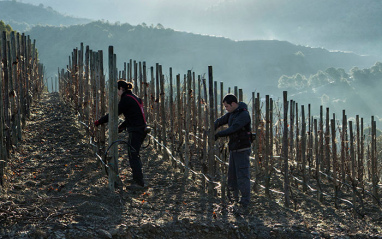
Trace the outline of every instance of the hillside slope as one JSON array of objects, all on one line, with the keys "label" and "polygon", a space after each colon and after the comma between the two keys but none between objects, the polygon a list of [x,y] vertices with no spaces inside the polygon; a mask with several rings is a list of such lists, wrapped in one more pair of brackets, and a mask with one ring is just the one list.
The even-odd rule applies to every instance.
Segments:
[{"label": "hillside slope", "polygon": [[89,19],[79,18],[68,16],[63,15],[49,7],[44,7],[43,5],[37,6],[14,1],[0,1],[0,20],[3,20],[5,23],[10,24],[15,31],[24,32],[36,25],[40,25],[45,26],[45,25],[56,26],[67,26],[72,25],[89,23],[91,21]]},{"label": "hillside slope", "polygon": [[[376,208],[369,198],[364,199],[364,218],[353,218],[352,208],[345,202],[341,202],[339,208],[335,210],[331,197],[326,197],[322,203],[315,200],[316,192],[303,193],[294,188],[292,209],[287,209],[282,204],[282,195],[273,192],[271,199],[266,198],[263,191],[253,194],[248,214],[239,214],[234,211],[234,204],[222,202],[219,198],[207,196],[201,188],[199,182],[195,183],[190,177],[184,178],[180,169],[174,169],[171,162],[155,152],[151,147],[142,150],[143,166],[148,187],[141,189],[129,188],[130,170],[126,158],[125,147],[120,147],[121,160],[120,173],[123,185],[116,193],[111,193],[107,187],[107,179],[98,166],[96,157],[91,154],[82,125],[76,121],[74,112],[60,100],[57,93],[43,95],[42,101],[31,108],[31,118],[27,122],[23,140],[10,159],[5,184],[0,195],[0,239],[15,238],[149,238],[250,238],[342,238],[346,236],[354,238],[380,238],[382,234],[380,208]],[[273,187],[282,188],[282,183],[277,175],[272,182]],[[339,196],[350,198],[350,194],[344,193]]]}]

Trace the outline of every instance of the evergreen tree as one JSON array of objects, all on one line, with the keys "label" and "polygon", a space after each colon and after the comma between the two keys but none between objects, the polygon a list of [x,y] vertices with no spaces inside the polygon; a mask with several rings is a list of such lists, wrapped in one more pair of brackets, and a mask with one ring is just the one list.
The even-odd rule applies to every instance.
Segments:
[{"label": "evergreen tree", "polygon": [[8,34],[13,31],[12,27],[8,24],[5,24],[4,21],[0,20],[0,31],[3,32],[1,31],[6,31],[7,33]]}]

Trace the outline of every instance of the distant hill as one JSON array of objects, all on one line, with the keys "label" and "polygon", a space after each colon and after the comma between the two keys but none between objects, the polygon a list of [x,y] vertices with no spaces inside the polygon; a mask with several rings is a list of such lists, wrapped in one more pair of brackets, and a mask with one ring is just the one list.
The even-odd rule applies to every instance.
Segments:
[{"label": "distant hill", "polygon": [[88,23],[92,20],[81,18],[77,18],[63,15],[49,7],[46,8],[42,5],[37,6],[29,4],[22,3],[14,1],[0,1],[0,20],[3,20],[6,24],[10,24],[15,31],[24,32],[32,27],[36,25],[40,25],[61,26],[66,26],[78,24],[83,24]]},{"label": "distant hill", "polygon": [[376,62],[375,58],[361,56],[349,53],[335,52],[330,52],[324,49],[312,48],[294,45],[284,41],[267,41],[263,40],[253,41],[233,41],[226,38],[206,36],[182,32],[178,32],[171,29],[166,29],[160,25],[155,27],[143,25],[133,26],[129,24],[111,24],[98,21],[83,25],[64,27],[35,26],[28,33],[32,38],[37,39],[37,46],[39,50],[41,61],[45,63],[49,75],[53,76],[57,71],[57,67],[65,67],[68,62],[68,56],[74,48],[79,47],[81,42],[95,50],[107,50],[108,45],[113,45],[118,56],[118,61],[121,67],[123,62],[132,59],[140,61],[147,61],[148,65],[162,64],[164,68],[173,67],[174,71],[182,74],[191,69],[198,73],[206,73],[208,65],[212,65],[214,69],[214,76],[216,81],[222,81],[231,86],[234,84],[252,91],[257,90],[265,90],[269,91],[277,89],[278,79],[283,75],[292,75],[297,73],[308,74],[314,74],[319,70],[324,70],[330,67],[343,68],[347,70],[354,66],[363,67],[370,67]]},{"label": "distant hill", "polygon": [[261,1],[227,0],[220,2],[215,6],[203,12],[203,15],[195,18],[198,24],[202,23],[204,28],[212,34],[221,34],[238,39],[248,38],[257,39],[274,39],[285,40],[297,44],[323,47],[327,49],[346,51],[352,51],[358,54],[365,54],[382,56],[382,28],[378,27],[382,24],[382,1],[378,0],[323,0],[317,1],[295,0],[273,0]]}]

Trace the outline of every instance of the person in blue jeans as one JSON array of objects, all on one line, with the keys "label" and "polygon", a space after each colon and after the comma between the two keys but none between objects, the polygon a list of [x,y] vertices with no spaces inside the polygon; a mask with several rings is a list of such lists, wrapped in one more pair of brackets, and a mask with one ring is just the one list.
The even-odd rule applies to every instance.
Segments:
[{"label": "person in blue jeans", "polygon": [[238,102],[237,97],[232,94],[227,94],[223,99],[223,104],[227,112],[226,114],[219,118],[214,122],[215,132],[220,126],[228,124],[228,128],[220,131],[215,134],[215,139],[228,136],[230,140],[228,144],[230,153],[229,159],[228,180],[228,189],[232,191],[235,199],[239,201],[239,190],[241,194],[241,198],[239,202],[242,207],[246,209],[250,202],[250,165],[249,158],[251,150],[251,119],[247,109],[247,105],[243,102]]}]

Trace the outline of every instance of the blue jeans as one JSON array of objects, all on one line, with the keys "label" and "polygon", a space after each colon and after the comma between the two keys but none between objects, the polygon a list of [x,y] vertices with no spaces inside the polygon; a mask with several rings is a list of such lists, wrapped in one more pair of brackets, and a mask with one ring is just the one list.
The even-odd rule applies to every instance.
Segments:
[{"label": "blue jeans", "polygon": [[233,191],[234,197],[239,198],[239,190],[242,196],[240,202],[244,206],[248,206],[250,199],[250,167],[249,158],[251,150],[247,149],[239,152],[235,151],[230,151],[229,165],[228,174],[228,187],[230,191]]}]

